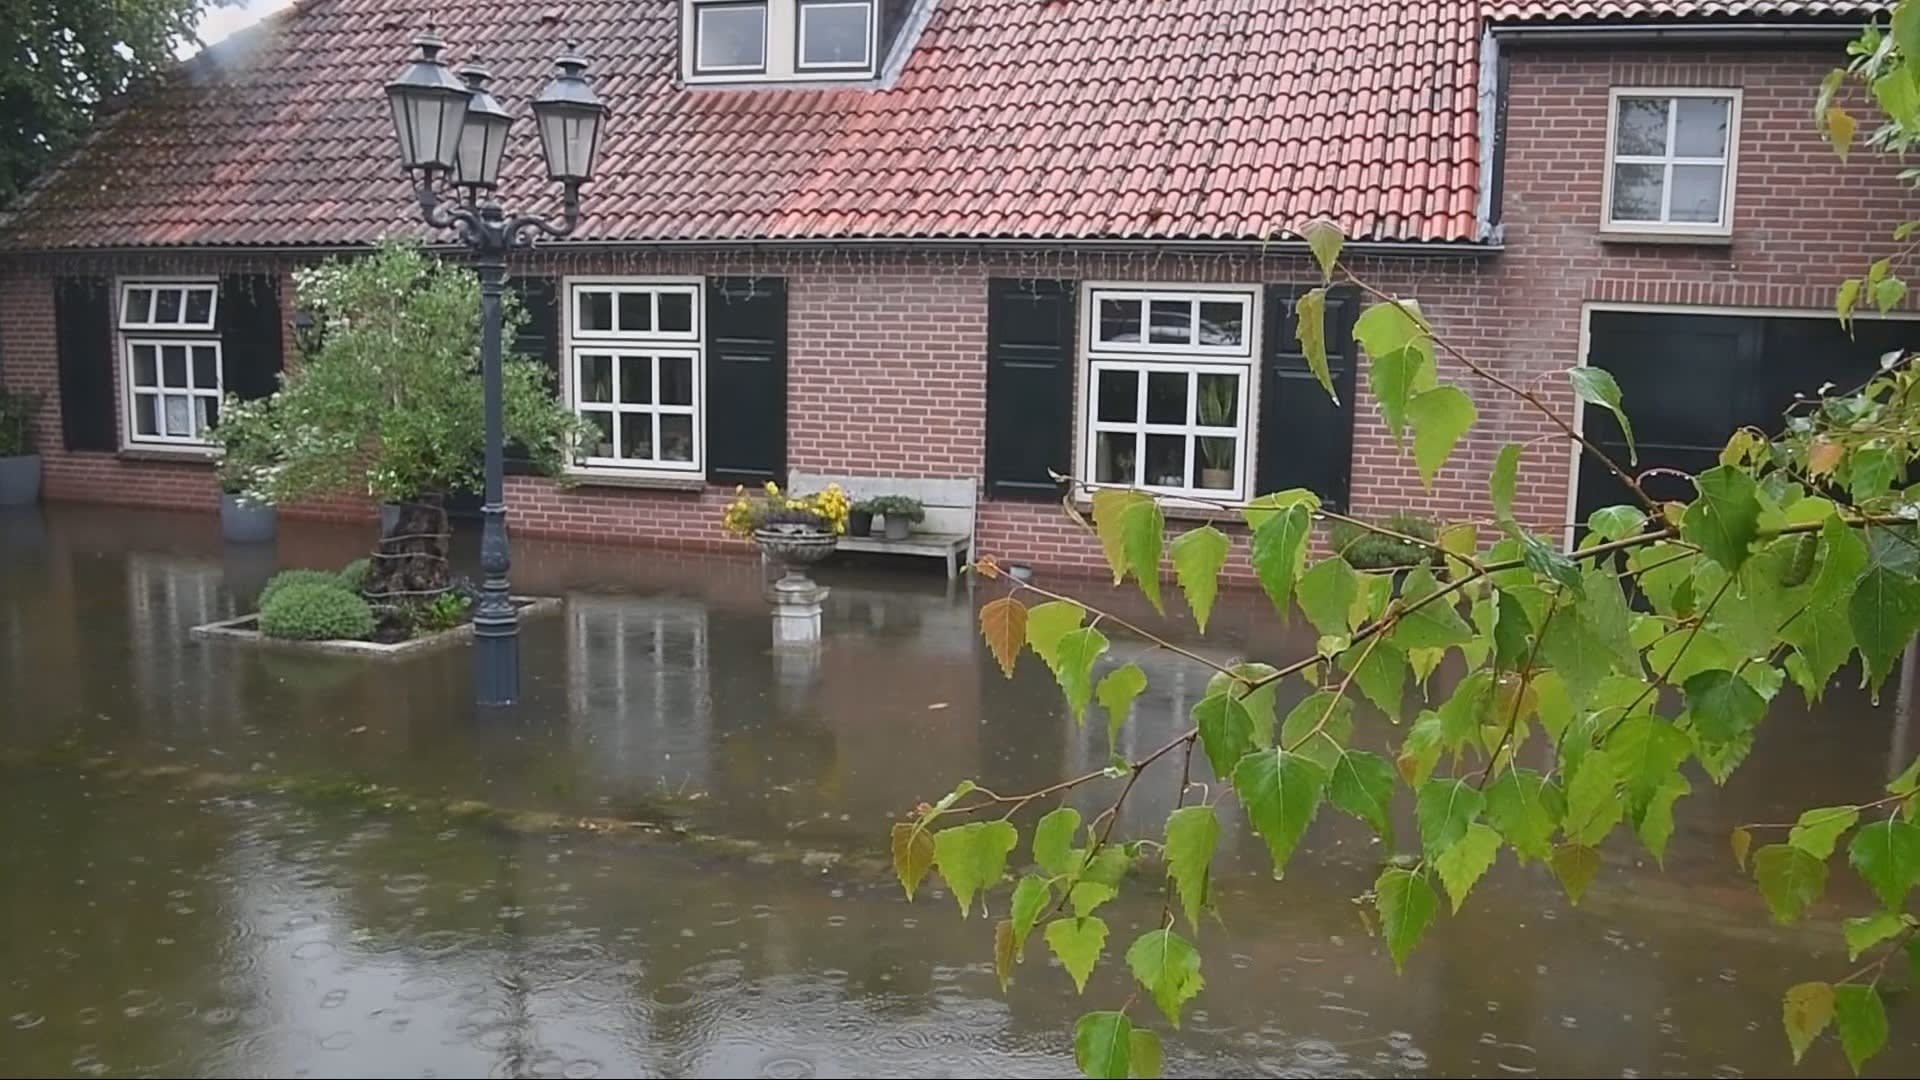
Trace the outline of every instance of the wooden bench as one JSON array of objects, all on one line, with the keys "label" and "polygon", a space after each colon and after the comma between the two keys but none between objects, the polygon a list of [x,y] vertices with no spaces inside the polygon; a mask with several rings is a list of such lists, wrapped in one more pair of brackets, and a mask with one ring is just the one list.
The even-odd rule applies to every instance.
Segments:
[{"label": "wooden bench", "polygon": [[825,489],[829,484],[838,483],[853,501],[891,494],[908,496],[921,500],[926,517],[905,540],[889,540],[879,535],[863,537],[844,535],[838,541],[838,550],[944,558],[949,580],[956,579],[961,562],[972,560],[976,511],[976,487],[973,479],[914,479],[826,474],[795,471],[790,473],[788,489],[801,495]]}]

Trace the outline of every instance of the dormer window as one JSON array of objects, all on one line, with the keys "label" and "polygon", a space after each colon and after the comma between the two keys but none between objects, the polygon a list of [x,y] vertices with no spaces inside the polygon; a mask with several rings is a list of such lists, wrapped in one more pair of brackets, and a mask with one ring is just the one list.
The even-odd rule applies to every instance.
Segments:
[{"label": "dormer window", "polygon": [[881,50],[882,10],[892,11],[901,0],[683,0],[683,75],[690,84],[868,79],[876,76]]}]

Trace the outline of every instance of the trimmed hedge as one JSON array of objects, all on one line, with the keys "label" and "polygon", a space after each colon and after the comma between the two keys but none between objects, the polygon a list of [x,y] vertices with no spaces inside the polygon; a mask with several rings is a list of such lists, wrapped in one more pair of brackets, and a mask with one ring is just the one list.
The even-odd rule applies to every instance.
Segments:
[{"label": "trimmed hedge", "polygon": [[309,580],[289,582],[273,592],[262,606],[259,616],[259,628],[267,637],[305,641],[368,638],[375,630],[375,618],[368,603],[356,593],[346,588],[335,574],[325,574],[326,581]]},{"label": "trimmed hedge", "polygon": [[275,594],[284,587],[296,583],[341,584],[340,573],[308,568],[296,568],[281,571],[272,576],[261,590],[257,599],[258,610],[264,611]]},{"label": "trimmed hedge", "polygon": [[348,589],[358,592],[364,587],[370,564],[370,559],[363,557],[354,560],[341,569],[338,575],[339,579]]}]

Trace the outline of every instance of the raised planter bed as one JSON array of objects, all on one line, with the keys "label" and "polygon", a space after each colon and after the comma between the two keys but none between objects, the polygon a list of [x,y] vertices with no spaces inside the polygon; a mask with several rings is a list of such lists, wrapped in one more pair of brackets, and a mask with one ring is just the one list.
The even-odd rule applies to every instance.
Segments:
[{"label": "raised planter bed", "polygon": [[[195,639],[227,642],[282,650],[368,658],[379,660],[400,660],[466,641],[472,637],[473,629],[471,622],[397,643],[382,643],[358,640],[333,640],[303,641],[267,637],[257,629],[257,612],[234,618],[192,627],[191,634]],[[511,597],[522,618],[558,611],[563,602],[559,597]]]}]

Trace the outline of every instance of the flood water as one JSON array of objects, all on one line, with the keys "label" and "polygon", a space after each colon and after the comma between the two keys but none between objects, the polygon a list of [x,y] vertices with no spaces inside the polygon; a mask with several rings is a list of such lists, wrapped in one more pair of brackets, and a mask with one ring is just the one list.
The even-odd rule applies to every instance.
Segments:
[{"label": "flood water", "polygon": [[[776,654],[754,562],[525,541],[516,544],[515,586],[566,601],[523,627],[524,704],[508,712],[475,712],[464,648],[392,664],[275,653],[188,639],[189,626],[241,612],[277,565],[341,565],[369,545],[367,529],[283,525],[276,550],[224,549],[211,518],[56,506],[0,518],[0,1072],[9,1075],[595,1076],[1060,1076],[1074,1072],[1067,1030],[1082,1009],[1115,1007],[1129,991],[1122,963],[1104,960],[1082,1000],[1037,942],[1005,996],[991,972],[992,921],[965,920],[938,888],[908,905],[886,867],[885,828],[905,809],[969,776],[1002,793],[1031,789],[1105,763],[1105,731],[1075,729],[1046,671],[1033,662],[1005,681],[973,628],[973,608],[998,588],[949,589],[932,563],[827,569],[826,642],[816,655]],[[1167,1075],[1773,1075],[1792,1069],[1777,1017],[1784,986],[1848,970],[1837,921],[1860,905],[1826,901],[1807,925],[1778,930],[1725,851],[1729,827],[1868,796],[1913,755],[1894,713],[1846,690],[1811,717],[1788,690],[1748,764],[1723,791],[1697,778],[1663,870],[1615,835],[1610,861],[1582,908],[1570,908],[1543,870],[1502,861],[1459,915],[1440,919],[1400,977],[1355,914],[1380,852],[1357,822],[1323,813],[1283,882],[1272,881],[1260,842],[1229,822],[1217,884],[1222,922],[1200,932],[1207,984],[1182,1031],[1167,1034]],[[1183,730],[1206,673],[1123,644],[1152,676],[1126,739],[1142,751]],[[1258,596],[1227,599],[1203,648],[1221,655],[1291,656],[1312,644],[1275,625]],[[1120,831],[1153,836],[1175,801],[1177,769],[1146,775],[1129,800]],[[1900,1002],[1876,1075],[1920,1074],[1920,1044]],[[1159,914],[1150,887],[1103,910],[1121,948]],[[1800,1070],[1832,1075],[1845,1067],[1829,1041]],[[1837,898],[1857,901],[1848,872],[1834,870]]]}]

